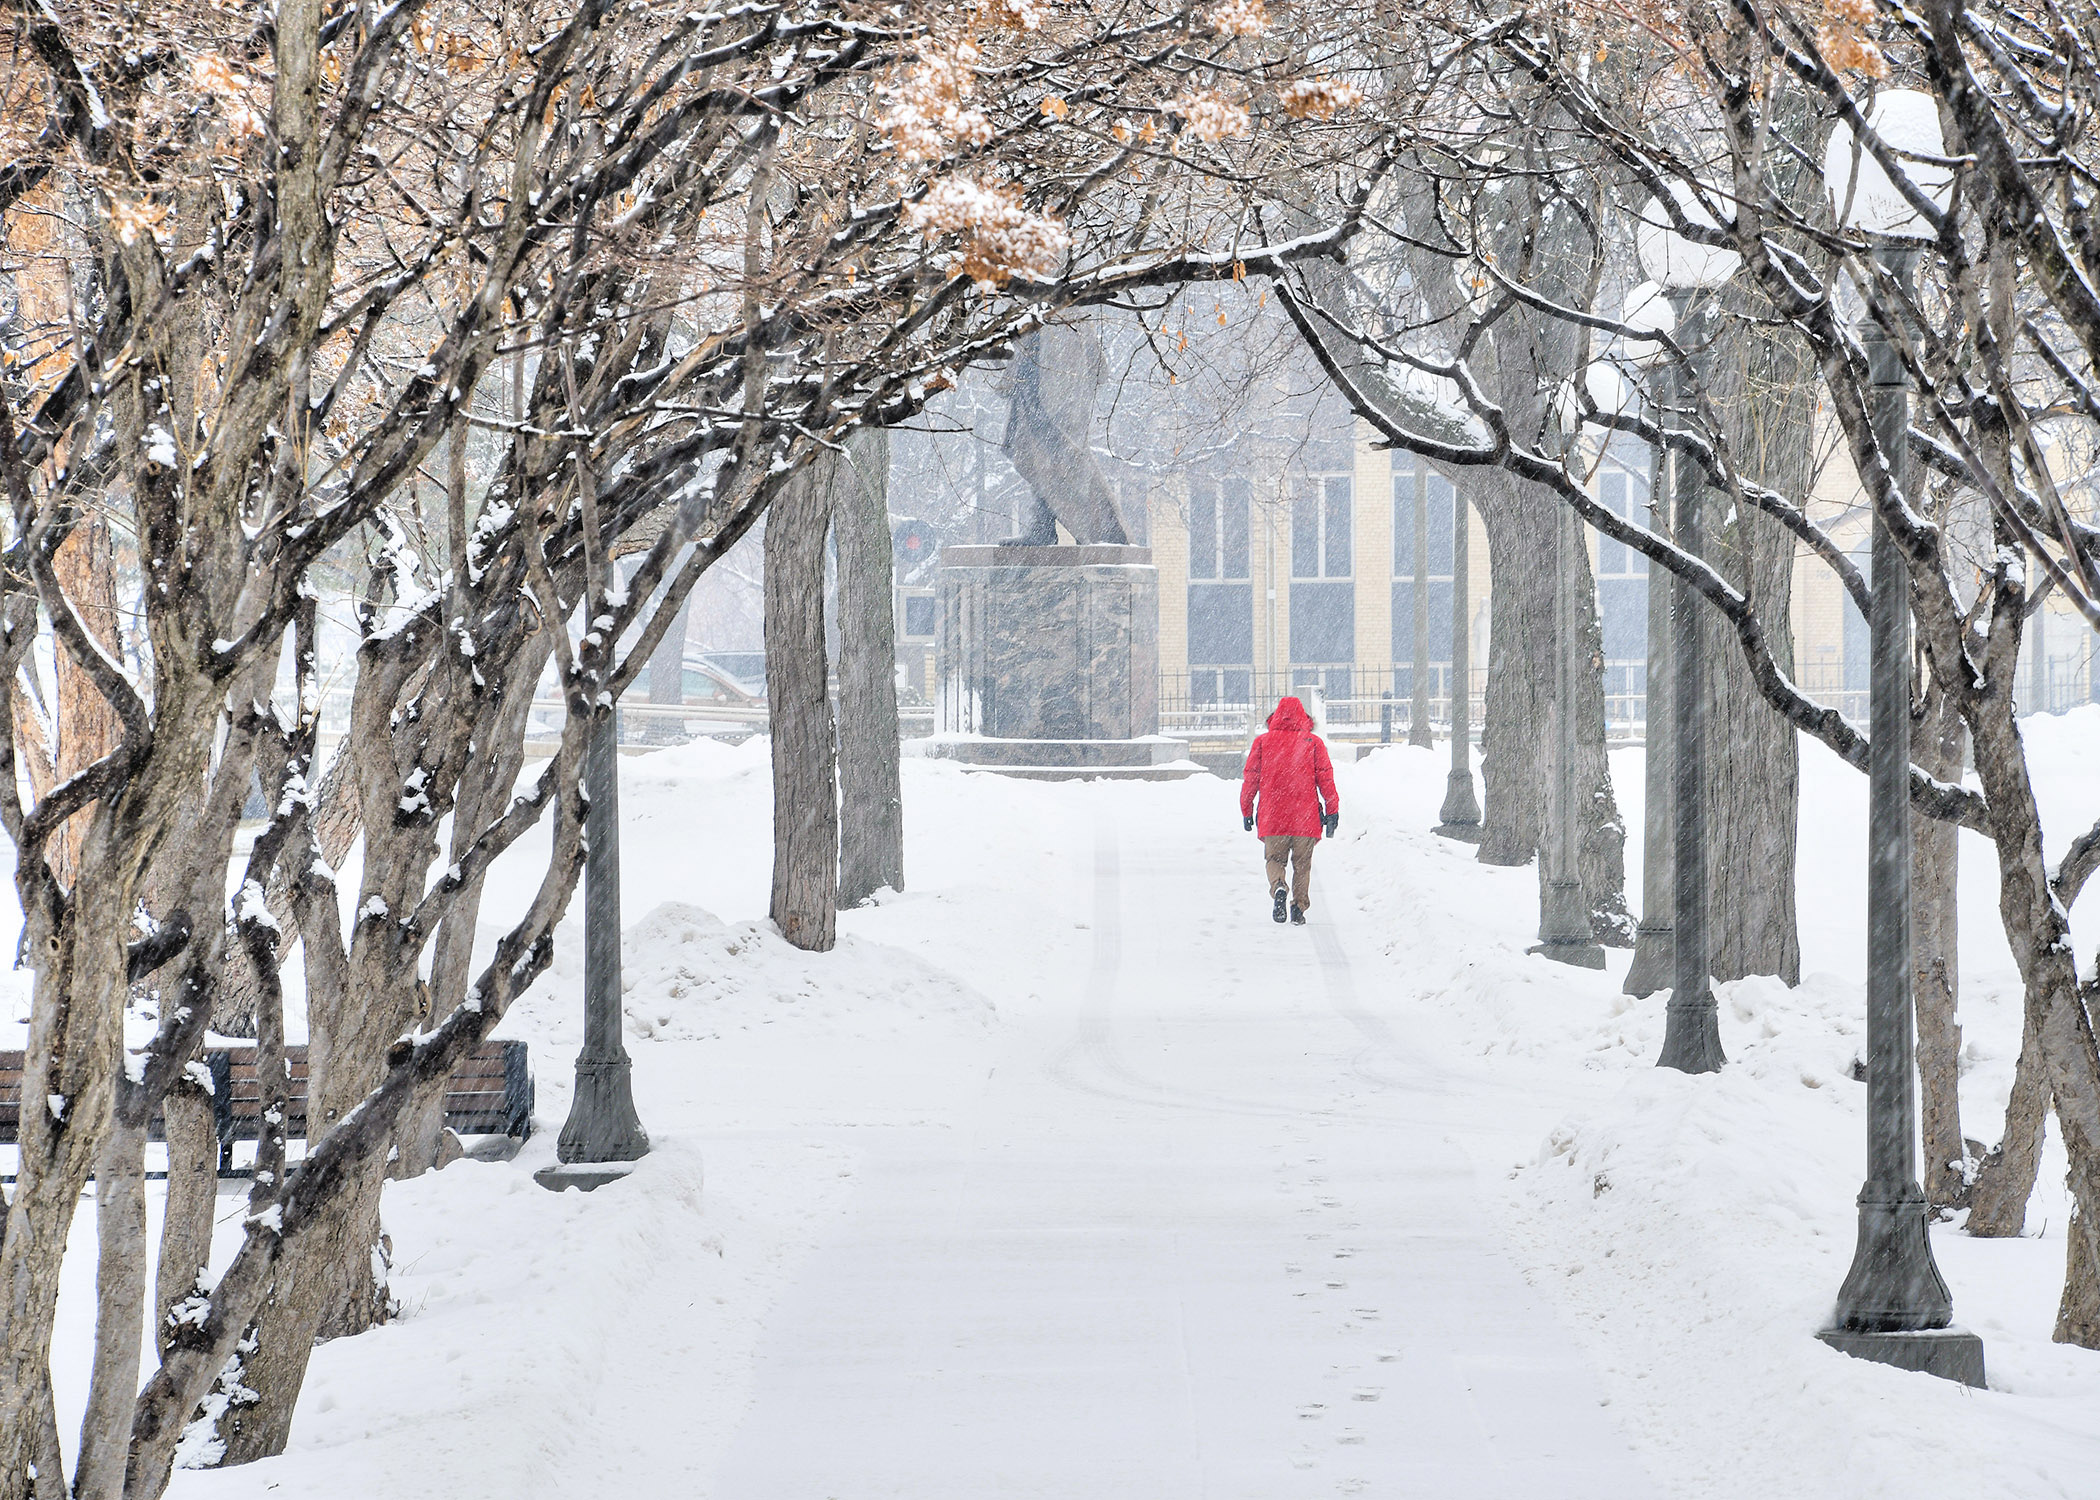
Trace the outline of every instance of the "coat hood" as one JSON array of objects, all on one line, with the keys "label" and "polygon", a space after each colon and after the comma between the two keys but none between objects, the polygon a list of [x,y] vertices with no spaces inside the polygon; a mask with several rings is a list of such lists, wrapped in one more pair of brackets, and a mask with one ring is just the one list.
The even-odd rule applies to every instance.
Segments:
[{"label": "coat hood", "polygon": [[1300,699],[1294,696],[1283,697],[1266,722],[1268,728],[1275,730],[1304,732],[1314,728],[1313,722],[1304,708]]}]

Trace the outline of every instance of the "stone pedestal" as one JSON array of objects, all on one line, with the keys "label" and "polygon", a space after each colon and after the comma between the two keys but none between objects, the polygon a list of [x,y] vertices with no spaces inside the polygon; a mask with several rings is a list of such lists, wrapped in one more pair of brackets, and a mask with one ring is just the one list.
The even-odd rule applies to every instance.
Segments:
[{"label": "stone pedestal", "polygon": [[1197,772],[1184,744],[1158,737],[1158,582],[1149,547],[1090,545],[1085,546],[963,546],[944,549],[939,564],[938,721],[930,753],[1007,774],[1065,778],[1116,776],[1152,779]]}]

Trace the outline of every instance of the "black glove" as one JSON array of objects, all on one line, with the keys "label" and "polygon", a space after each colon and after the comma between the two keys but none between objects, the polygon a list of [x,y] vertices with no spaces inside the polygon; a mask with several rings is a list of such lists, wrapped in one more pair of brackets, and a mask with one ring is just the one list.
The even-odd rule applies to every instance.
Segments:
[{"label": "black glove", "polygon": [[1330,838],[1334,837],[1338,826],[1339,814],[1336,812],[1327,814],[1323,819],[1326,836]]},{"label": "black glove", "polygon": [[1251,814],[1243,817],[1243,823],[1245,830],[1250,831],[1254,830],[1255,822]]}]

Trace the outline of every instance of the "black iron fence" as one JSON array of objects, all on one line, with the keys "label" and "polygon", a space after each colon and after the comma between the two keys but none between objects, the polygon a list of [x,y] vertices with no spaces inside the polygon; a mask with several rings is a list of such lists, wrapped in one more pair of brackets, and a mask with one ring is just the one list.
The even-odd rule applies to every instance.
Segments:
[{"label": "black iron fence", "polygon": [[[1161,733],[1194,741],[1245,739],[1285,694],[1319,702],[1314,712],[1330,735],[1360,741],[1405,740],[1413,718],[1413,671],[1411,666],[1353,664],[1344,666],[1297,666],[1275,673],[1226,668],[1192,668],[1186,676],[1162,677],[1159,690]],[[1645,734],[1645,685],[1642,664],[1635,662],[1607,663],[1606,721],[1614,738],[1637,739]],[[1449,735],[1452,671],[1449,663],[1432,664],[1425,679],[1430,722],[1435,733]],[[1469,726],[1476,737],[1484,720],[1485,666],[1470,669]]]}]

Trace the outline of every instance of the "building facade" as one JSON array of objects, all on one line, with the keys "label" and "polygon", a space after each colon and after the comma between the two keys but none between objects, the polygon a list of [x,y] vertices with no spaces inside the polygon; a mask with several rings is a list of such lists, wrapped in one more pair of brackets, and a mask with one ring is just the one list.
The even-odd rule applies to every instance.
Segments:
[{"label": "building facade", "polygon": [[[1349,448],[1255,472],[1185,474],[1157,484],[1151,497],[1151,532],[1161,591],[1161,700],[1170,731],[1270,703],[1286,692],[1319,694],[1330,723],[1366,735],[1397,719],[1403,734],[1414,686],[1418,588],[1433,720],[1447,721],[1451,691],[1455,526],[1468,526],[1467,587],[1471,689],[1477,701],[1485,686],[1490,608],[1487,534],[1472,507],[1460,507],[1453,479],[1406,454],[1373,446],[1371,429],[1358,423]],[[1633,731],[1645,703],[1646,561],[1620,544],[1593,540],[1614,719]],[[1600,466],[1595,483],[1606,504],[1646,519],[1646,464],[1619,463],[1613,455]]]},{"label": "building facade", "polygon": [[[1373,447],[1371,428],[1358,423],[1352,449],[1219,473],[1189,473],[1157,481],[1150,492],[1151,539],[1160,576],[1162,705],[1165,731],[1192,730],[1266,706],[1286,692],[1318,692],[1335,727],[1364,736],[1383,729],[1388,713],[1404,735],[1413,682],[1417,579],[1423,592],[1432,719],[1448,722],[1456,490],[1451,479],[1407,454]],[[1866,622],[1828,569],[1804,547],[1797,552],[1790,607],[1796,681],[1813,697],[1865,722],[1868,658]],[[1636,739],[1645,733],[1649,565],[1638,551],[1586,530],[1602,634],[1608,726],[1615,737]],[[2055,712],[2100,698],[2094,634],[2072,610],[2053,599],[2031,621],[2022,659],[2023,711]],[[1601,505],[1644,525],[1650,520],[1651,459],[1646,446],[1621,439],[1594,460],[1589,485]],[[1810,510],[1866,572],[1870,530],[1852,471],[1840,455],[1825,465]],[[1478,516],[1466,506],[1471,675],[1476,733],[1486,674],[1490,599],[1487,537]]]},{"label": "building facade", "polygon": [[[1318,695],[1331,728],[1361,738],[1405,735],[1413,686],[1418,585],[1421,590],[1432,721],[1449,722],[1455,524],[1469,527],[1467,588],[1473,725],[1481,724],[1491,610],[1487,536],[1477,513],[1459,505],[1453,479],[1407,454],[1374,447],[1371,428],[1354,423],[1347,436],[1270,450],[1235,443],[1228,462],[1149,476],[1125,469],[1118,477],[1127,516],[1144,524],[1159,573],[1160,702],[1164,732],[1229,737],[1284,694]],[[1790,596],[1795,679],[1809,695],[1865,722],[1869,658],[1866,622],[1827,567],[1799,546]],[[1614,738],[1645,735],[1649,567],[1638,551],[1586,530],[1602,635],[1607,721]],[[2022,711],[2058,712],[2100,698],[2094,634],[2081,617],[2052,599],[2029,624],[2020,675]],[[931,701],[935,610],[930,577],[900,578],[898,614],[900,681],[908,705]],[[1811,514],[1868,573],[1869,524],[1852,470],[1840,450],[1825,462],[1809,503]],[[1651,460],[1646,446],[1621,439],[1594,459],[1591,493],[1608,509],[1642,524],[1649,522]]]}]

